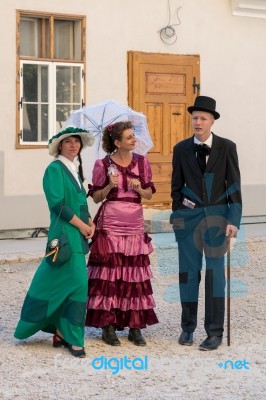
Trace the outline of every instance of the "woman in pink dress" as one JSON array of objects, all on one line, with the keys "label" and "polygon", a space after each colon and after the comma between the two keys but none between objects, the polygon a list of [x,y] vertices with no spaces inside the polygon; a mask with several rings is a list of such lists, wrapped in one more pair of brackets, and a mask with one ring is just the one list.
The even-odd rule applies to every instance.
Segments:
[{"label": "woman in pink dress", "polygon": [[128,340],[139,346],[145,346],[146,342],[140,330],[158,322],[154,309],[155,305],[151,283],[152,273],[150,267],[149,255],[153,250],[151,240],[144,231],[143,209],[141,203],[141,198],[150,199],[155,191],[154,185],[151,180],[152,176],[150,165],[146,157],[133,153],[136,140],[131,122],[118,122],[105,128],[103,135],[103,149],[108,154],[103,160],[97,160],[94,166],[92,184],[89,194],[93,197],[95,203],[103,202],[95,218],[97,225],[97,232],[94,237],[88,262],[89,284],[89,294],[87,308],[86,325],[102,329],[102,340],[113,347],[121,344],[116,334],[116,330],[122,330],[129,326]]}]

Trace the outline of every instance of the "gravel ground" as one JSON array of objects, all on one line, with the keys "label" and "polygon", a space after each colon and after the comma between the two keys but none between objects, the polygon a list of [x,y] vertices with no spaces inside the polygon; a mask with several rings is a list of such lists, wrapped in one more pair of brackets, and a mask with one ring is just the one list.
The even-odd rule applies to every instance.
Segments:
[{"label": "gravel ground", "polygon": [[204,294],[202,278],[198,325],[193,346],[189,347],[180,346],[177,341],[180,331],[180,305],[178,297],[177,250],[171,247],[157,250],[151,256],[154,278],[152,282],[157,306],[156,310],[160,323],[146,329],[144,334],[148,344],[145,348],[139,348],[127,340],[127,330],[118,333],[122,343],[120,348],[112,348],[101,341],[101,330],[86,328],[86,346],[87,358],[82,360],[73,358],[66,349],[54,349],[51,345],[51,335],[40,332],[27,340],[20,341],[13,338],[14,329],[18,320],[23,299],[38,263],[7,264],[0,266],[1,291],[0,298],[0,372],[0,399],[45,400],[78,399],[138,400],[173,399],[199,400],[204,399],[240,400],[253,398],[257,400],[264,399],[266,390],[265,373],[265,289],[266,237],[258,238],[253,237],[246,242],[241,241],[234,244],[231,256],[231,287],[232,291],[231,306],[231,347],[227,346],[226,333],[223,345],[215,352],[203,352],[198,349],[198,345],[205,337],[203,326]]}]

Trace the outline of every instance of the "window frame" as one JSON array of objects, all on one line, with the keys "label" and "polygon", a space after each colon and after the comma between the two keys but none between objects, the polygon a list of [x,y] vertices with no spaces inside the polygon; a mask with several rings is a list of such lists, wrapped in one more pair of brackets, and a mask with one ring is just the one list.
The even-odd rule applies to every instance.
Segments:
[{"label": "window frame", "polygon": [[[53,77],[49,75],[49,81],[55,77],[57,65],[74,66],[84,66],[81,69],[82,74],[81,85],[81,106],[85,105],[86,99],[86,29],[86,16],[84,15],[50,13],[34,11],[20,10],[16,10],[16,24],[17,28],[16,37],[16,94],[16,140],[15,145],[16,149],[34,149],[47,148],[48,143],[40,142],[22,142],[21,132],[22,122],[21,94],[23,89],[21,82],[21,65],[23,62],[37,64],[54,64],[54,72]],[[50,42],[49,46],[50,52],[50,57],[42,57],[20,56],[20,22],[22,17],[41,18],[49,18],[50,36]],[[53,40],[54,34],[54,21],[59,19],[64,20],[79,20],[81,23],[81,60],[67,60],[56,58],[54,56]],[[54,100],[50,105],[53,114],[56,107],[56,85],[52,84],[53,93],[52,97]],[[54,128],[49,126],[48,131],[48,136],[57,133],[53,129],[56,128],[56,118],[54,114],[53,119]]]}]

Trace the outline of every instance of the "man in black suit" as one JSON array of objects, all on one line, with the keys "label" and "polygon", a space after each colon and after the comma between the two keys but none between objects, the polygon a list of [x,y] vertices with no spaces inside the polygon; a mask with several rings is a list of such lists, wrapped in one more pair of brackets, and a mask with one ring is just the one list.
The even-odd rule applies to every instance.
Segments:
[{"label": "man in black suit", "polygon": [[193,136],[180,142],[174,146],[173,155],[172,190],[172,211],[170,222],[172,223],[178,245],[179,261],[179,283],[182,312],[181,322],[182,332],[179,338],[179,343],[183,345],[193,345],[193,333],[197,325],[198,296],[203,258],[204,253],[206,263],[205,286],[205,317],[204,326],[208,337],[200,345],[200,350],[215,350],[221,345],[224,328],[225,298],[225,283],[224,256],[226,252],[228,238],[236,237],[240,223],[242,208],[240,181],[240,175],[237,152],[235,143],[212,133],[211,129],[215,121],[221,116],[216,110],[216,101],[210,97],[198,96],[195,100],[194,106],[188,107],[188,111],[192,116]]}]

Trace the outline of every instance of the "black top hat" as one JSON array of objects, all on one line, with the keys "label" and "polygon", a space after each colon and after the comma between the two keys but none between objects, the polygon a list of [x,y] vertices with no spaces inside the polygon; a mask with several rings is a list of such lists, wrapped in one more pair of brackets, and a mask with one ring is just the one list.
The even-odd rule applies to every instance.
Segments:
[{"label": "black top hat", "polygon": [[215,110],[216,106],[216,102],[213,98],[205,96],[197,96],[195,100],[194,105],[187,108],[188,111],[191,115],[193,111],[203,111],[211,113],[214,117],[215,120],[219,118],[220,116],[220,114],[216,111]]}]

